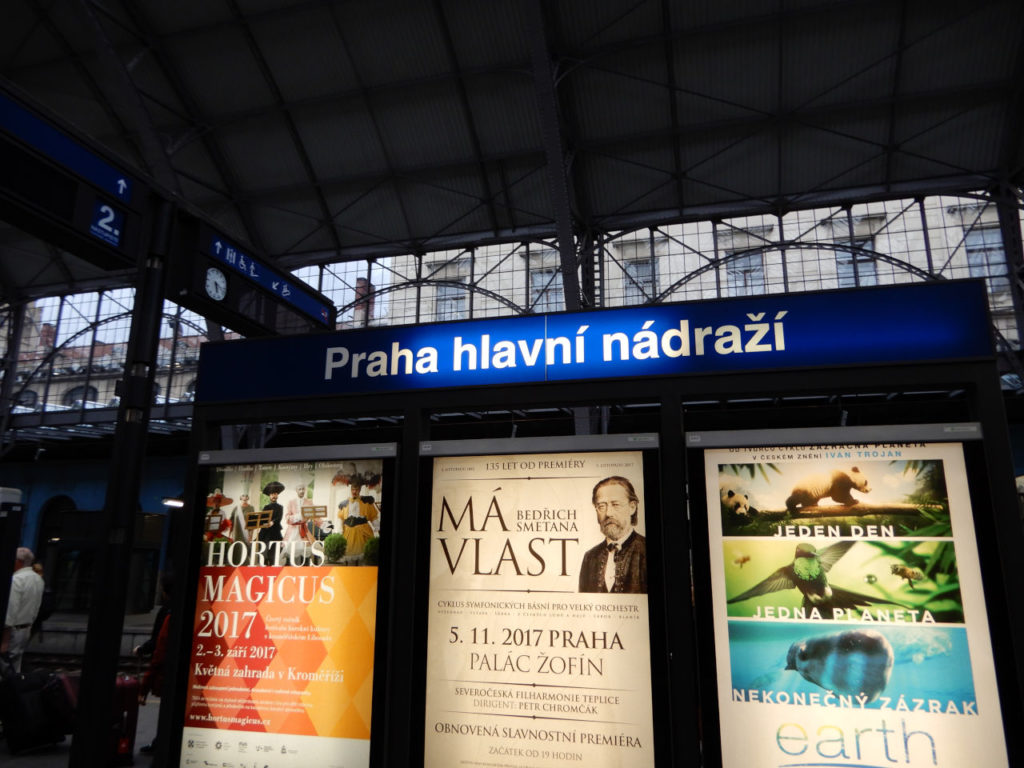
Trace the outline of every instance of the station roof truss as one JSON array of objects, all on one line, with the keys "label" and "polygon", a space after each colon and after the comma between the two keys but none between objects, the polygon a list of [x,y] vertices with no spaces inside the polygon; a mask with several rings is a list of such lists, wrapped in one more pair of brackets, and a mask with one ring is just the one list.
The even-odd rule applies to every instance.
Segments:
[{"label": "station roof truss", "polygon": [[[1000,189],[1013,196],[1020,185],[1024,150],[1024,6],[1017,0],[823,0],[728,3],[663,0],[487,0],[383,0],[373,3],[326,0],[186,0],[174,3],[141,3],[130,0],[8,0],[0,30],[0,77],[171,194],[205,213],[232,236],[266,254],[283,268],[544,238],[558,241],[568,310],[580,304],[576,245],[612,232],[683,220],[763,213],[889,197]],[[0,298],[7,301],[133,282],[133,271],[110,272],[9,229],[0,233]]]}]

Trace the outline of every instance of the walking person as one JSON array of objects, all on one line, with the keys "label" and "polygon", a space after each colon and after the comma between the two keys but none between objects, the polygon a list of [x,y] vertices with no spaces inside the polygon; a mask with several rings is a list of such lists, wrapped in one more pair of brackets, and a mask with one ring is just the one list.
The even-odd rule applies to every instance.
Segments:
[{"label": "walking person", "polygon": [[18,547],[16,553],[9,600],[0,643],[0,653],[5,653],[15,672],[21,672],[23,654],[30,638],[32,625],[38,615],[44,592],[44,580],[32,567],[35,558],[31,550],[26,547]]}]

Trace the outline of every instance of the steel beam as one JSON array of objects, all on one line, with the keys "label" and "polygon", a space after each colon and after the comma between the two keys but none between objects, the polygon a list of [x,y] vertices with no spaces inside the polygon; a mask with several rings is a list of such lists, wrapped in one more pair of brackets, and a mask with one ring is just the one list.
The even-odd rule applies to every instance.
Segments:
[{"label": "steel beam", "polygon": [[566,157],[561,128],[555,78],[549,51],[543,8],[540,0],[522,3],[531,51],[531,57],[547,170],[548,183],[558,242],[566,310],[575,311],[581,308],[580,292]]},{"label": "steel beam", "polygon": [[81,677],[80,700],[90,704],[79,709],[69,759],[69,768],[91,768],[96,765],[97,756],[110,754],[110,714],[113,710],[134,535],[134,527],[142,476],[163,305],[166,259],[169,248],[173,206],[165,201],[156,212],[152,239],[139,254],[138,296],[135,302],[121,389],[121,396],[103,512],[103,525],[97,532],[99,553],[97,578],[93,589],[84,656],[88,660]]}]

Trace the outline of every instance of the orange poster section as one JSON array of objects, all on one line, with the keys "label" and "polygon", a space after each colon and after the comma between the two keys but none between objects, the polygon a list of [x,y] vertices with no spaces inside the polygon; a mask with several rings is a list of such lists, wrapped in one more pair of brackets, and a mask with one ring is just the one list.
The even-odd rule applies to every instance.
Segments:
[{"label": "orange poster section", "polygon": [[205,567],[201,568],[191,655],[185,726],[297,735],[369,739],[377,578],[377,567]]}]

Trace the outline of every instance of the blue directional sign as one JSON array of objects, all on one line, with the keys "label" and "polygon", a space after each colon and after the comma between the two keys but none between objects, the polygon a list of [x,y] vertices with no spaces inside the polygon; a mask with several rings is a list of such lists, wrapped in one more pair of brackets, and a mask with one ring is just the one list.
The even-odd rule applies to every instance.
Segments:
[{"label": "blue directional sign", "polygon": [[131,175],[107,159],[103,150],[33,105],[9,87],[0,85],[0,218],[17,227],[104,269],[121,269],[137,260],[154,195],[141,177]]},{"label": "blue directional sign", "polygon": [[119,246],[124,225],[124,213],[116,208],[101,201],[97,201],[94,208],[93,220],[90,225],[90,233],[96,237],[116,247]]},{"label": "blue directional sign", "polygon": [[132,179],[129,175],[113,166],[90,150],[0,91],[0,127],[21,141],[110,195],[124,202],[131,202],[133,189]]},{"label": "blue directional sign", "polygon": [[331,308],[307,293],[298,279],[277,270],[261,260],[255,258],[216,233],[211,233],[207,253],[237,273],[283,300],[324,327],[329,327]]},{"label": "blue directional sign", "polygon": [[[501,318],[432,325],[369,329],[204,345],[200,359],[197,400],[203,402],[318,396],[453,387],[721,373],[756,375],[758,371],[954,360],[991,357],[993,344],[984,283],[979,280],[902,285],[877,288],[632,307],[600,311]],[[288,360],[288,376],[237,376],[254,360]]]}]

